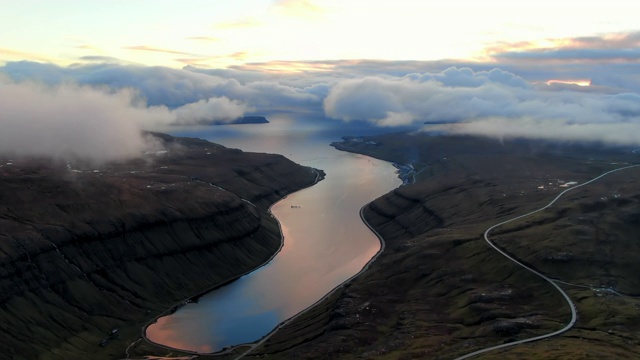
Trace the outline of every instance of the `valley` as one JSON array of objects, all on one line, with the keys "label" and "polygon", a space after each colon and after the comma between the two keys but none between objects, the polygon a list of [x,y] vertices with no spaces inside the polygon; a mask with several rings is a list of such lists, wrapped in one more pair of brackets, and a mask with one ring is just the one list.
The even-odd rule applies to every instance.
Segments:
[{"label": "valley", "polygon": [[158,148],[139,159],[98,165],[29,158],[3,160],[0,170],[0,270],[0,312],[3,349],[0,358],[25,359],[122,358],[129,344],[138,339],[145,323],[189,298],[226,282],[268,261],[281,245],[281,237],[277,222],[266,211],[273,202],[322,178],[322,172],[295,164],[279,155],[252,154],[191,138],[178,138],[153,132]]},{"label": "valley", "polygon": [[[263,358],[370,358],[408,359],[419,358],[452,359],[483,348],[553,332],[565,326],[571,320],[571,312],[561,295],[548,283],[511,262],[489,246],[483,239],[483,232],[494,224],[543,207],[572,181],[579,184],[605,172],[638,160],[629,149],[532,141],[497,141],[484,138],[391,134],[333,144],[339,149],[358,152],[403,164],[413,163],[418,172],[415,183],[401,187],[364,207],[364,217],[384,238],[387,248],[365,273],[336,294],[282,329],[254,352]],[[638,204],[640,200],[639,169],[633,168],[615,173],[567,194],[549,209],[495,229],[490,237],[499,247],[524,263],[558,281],[578,307],[577,325],[561,336],[484,354],[476,358],[537,358],[541,357],[600,358],[636,357],[640,351],[637,329],[640,301],[636,296],[637,268],[631,259],[637,258]]]}]

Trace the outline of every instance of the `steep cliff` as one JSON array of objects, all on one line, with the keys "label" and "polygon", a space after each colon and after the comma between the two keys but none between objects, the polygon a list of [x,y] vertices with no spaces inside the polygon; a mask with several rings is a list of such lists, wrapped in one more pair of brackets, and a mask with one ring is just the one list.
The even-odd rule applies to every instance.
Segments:
[{"label": "steep cliff", "polygon": [[153,133],[158,149],[139,160],[97,166],[75,163],[54,163],[40,159],[22,159],[4,160],[0,173],[0,334],[2,349],[0,358],[24,359],[45,358],[115,358],[124,356],[126,345],[138,337],[144,323],[181,300],[226,281],[263,263],[279,249],[281,239],[277,223],[267,211],[270,204],[289,193],[313,183],[318,176],[315,170],[300,166],[279,155],[245,153],[196,139],[175,138]]}]

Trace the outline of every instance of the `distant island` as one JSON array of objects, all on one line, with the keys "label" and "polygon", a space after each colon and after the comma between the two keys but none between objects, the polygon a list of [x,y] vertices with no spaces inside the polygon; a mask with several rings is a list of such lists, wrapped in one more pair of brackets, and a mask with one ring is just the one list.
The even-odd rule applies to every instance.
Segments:
[{"label": "distant island", "polygon": [[250,124],[265,124],[270,122],[263,116],[244,116],[230,122],[220,121],[216,121],[208,122],[208,124],[213,125],[227,125]]}]

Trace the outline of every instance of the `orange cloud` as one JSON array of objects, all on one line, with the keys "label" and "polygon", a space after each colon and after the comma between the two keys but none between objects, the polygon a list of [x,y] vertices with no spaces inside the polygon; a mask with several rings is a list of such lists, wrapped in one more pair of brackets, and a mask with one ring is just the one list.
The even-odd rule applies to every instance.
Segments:
[{"label": "orange cloud", "polygon": [[204,67],[208,67],[226,65],[230,63],[244,61],[250,56],[250,52],[240,51],[235,53],[227,54],[223,55],[191,58],[183,58],[175,59],[175,61],[185,64],[195,66]]},{"label": "orange cloud", "polygon": [[272,5],[272,10],[279,12],[285,15],[290,16],[306,18],[310,18],[317,17],[325,13],[326,9],[316,4],[310,0],[280,0]]},{"label": "orange cloud", "polygon": [[558,47],[561,42],[566,41],[566,39],[546,39],[537,41],[503,42],[505,41],[496,42],[484,49],[484,55],[490,57],[496,54],[511,52],[520,52],[553,48]]},{"label": "orange cloud", "polygon": [[8,49],[4,48],[0,48],[0,62],[4,61],[15,60],[22,60],[26,59],[47,62],[56,62],[50,58],[44,57],[36,54]]},{"label": "orange cloud", "polygon": [[138,46],[129,46],[123,47],[124,49],[133,50],[146,51],[155,52],[159,52],[163,53],[180,55],[197,56],[196,54],[195,54],[184,52],[168,49],[158,48],[142,45]]},{"label": "orange cloud", "polygon": [[196,36],[192,37],[188,37],[185,39],[190,40],[202,41],[215,42],[220,41],[220,39],[219,38],[204,36]]},{"label": "orange cloud", "polygon": [[98,48],[98,47],[87,44],[81,44],[83,45],[79,45],[75,46],[76,49],[89,50],[95,52],[102,52],[102,49]]},{"label": "orange cloud", "polygon": [[556,79],[552,79],[547,81],[546,82],[547,85],[560,84],[565,84],[581,86],[591,86],[591,80],[587,79],[568,79],[562,80]]},{"label": "orange cloud", "polygon": [[[488,58],[502,57],[506,54],[528,54],[532,55],[531,57],[541,58],[540,54],[558,54],[558,59],[569,60],[573,54],[573,60],[598,59],[624,59],[636,57],[635,51],[640,47],[640,32],[632,32],[628,33],[613,33],[596,36],[569,38],[547,39],[543,39],[538,41],[518,42],[513,43],[503,42],[496,42],[485,48],[483,55]],[[548,56],[547,60],[553,60],[554,56]],[[521,56],[522,60],[528,56]],[[564,51],[564,55],[559,53]]]},{"label": "orange cloud", "polygon": [[640,32],[633,32],[631,33],[617,33],[607,34],[600,36],[582,37],[559,40],[561,46],[576,49],[587,48],[610,49],[633,48],[640,47]]},{"label": "orange cloud", "polygon": [[290,73],[313,72],[324,72],[333,70],[336,66],[334,63],[326,62],[300,61],[268,61],[270,62],[253,63],[243,64],[245,65],[234,66],[235,69],[275,73]]},{"label": "orange cloud", "polygon": [[252,18],[244,18],[233,21],[220,23],[215,24],[214,27],[220,29],[229,29],[246,28],[255,27],[261,25],[262,23],[256,19]]}]

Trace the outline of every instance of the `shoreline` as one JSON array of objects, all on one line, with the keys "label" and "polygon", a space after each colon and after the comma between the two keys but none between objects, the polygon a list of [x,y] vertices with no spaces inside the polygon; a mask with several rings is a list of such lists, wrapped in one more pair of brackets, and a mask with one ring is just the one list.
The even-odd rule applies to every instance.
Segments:
[{"label": "shoreline", "polygon": [[[234,358],[233,360],[238,360],[250,354],[256,348],[261,345],[282,328],[306,313],[330,297],[334,295],[336,291],[342,288],[369,269],[370,265],[383,253],[386,247],[386,243],[384,239],[366,220],[363,214],[363,210],[377,199],[374,199],[362,206],[359,211],[359,215],[362,221],[367,227],[378,239],[380,243],[380,247],[374,256],[366,262],[362,269],[332,289],[326,294],[315,302],[291,317],[279,323],[276,327],[257,342],[253,343],[248,343],[236,345],[234,348],[249,346],[251,347],[245,352]],[[203,355],[223,355],[219,353],[215,353],[213,354],[200,354]]]},{"label": "shoreline", "polygon": [[[359,211],[359,217],[366,227],[375,235],[379,242],[380,246],[378,250],[363,266],[359,271],[339,284],[313,303],[291,317],[277,324],[270,332],[266,334],[256,342],[239,344],[211,353],[205,353],[179,349],[156,343],[148,339],[143,330],[143,337],[145,341],[156,346],[169,350],[179,351],[186,354],[215,357],[228,355],[241,348],[246,347],[250,348],[233,358],[235,360],[241,359],[249,354],[278,332],[281,328],[305,314],[327,299],[332,296],[340,289],[347,285],[361,275],[370,268],[371,264],[379,258],[386,249],[386,243],[384,239],[365,219],[363,213],[364,209],[377,199],[377,198],[368,202],[361,207]],[[246,273],[235,278],[234,280],[255,271],[269,263],[280,251],[283,245],[282,241],[280,248],[268,261],[256,268]],[[356,153],[386,162],[393,167],[394,162],[372,156],[368,154]],[[213,288],[207,291],[212,291],[233,281],[233,279]],[[299,189],[299,191],[315,185],[319,180],[304,188]],[[286,198],[285,196],[270,206],[269,209],[280,201]],[[404,184],[400,184],[395,188],[389,189],[390,192]],[[144,328],[145,329],[154,322],[149,322]],[[278,224],[281,229],[280,221],[274,217]],[[163,315],[155,317],[153,321],[155,321]],[[336,150],[343,151],[341,148]]]},{"label": "shoreline", "polygon": [[[140,338],[136,339],[131,345],[142,340],[154,346],[164,349],[178,351],[182,353],[193,355],[201,355],[214,356],[227,355],[237,347],[246,345],[242,344],[227,349],[223,349],[217,352],[211,353],[204,353],[183,349],[176,348],[154,342],[146,336],[146,331],[148,327],[157,322],[159,318],[172,314],[185,305],[213,291],[232,283],[237,280],[269,264],[280,252],[284,245],[284,238],[280,221],[271,213],[271,208],[282,200],[286,199],[289,194],[287,194],[270,205],[267,211],[270,216],[276,221],[280,234],[280,244],[277,250],[265,262],[254,268],[188,297],[176,303],[158,315],[149,320],[142,326]],[[313,182],[297,190],[293,193],[306,189],[315,185],[324,179],[324,174],[323,170],[307,167],[317,175]],[[250,204],[255,207],[256,205],[245,199],[240,199]],[[209,184],[223,190],[229,191],[213,184]]]}]

